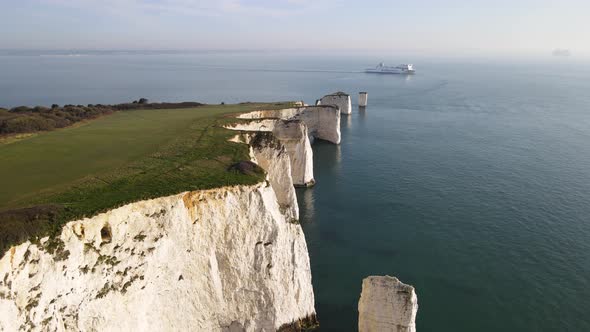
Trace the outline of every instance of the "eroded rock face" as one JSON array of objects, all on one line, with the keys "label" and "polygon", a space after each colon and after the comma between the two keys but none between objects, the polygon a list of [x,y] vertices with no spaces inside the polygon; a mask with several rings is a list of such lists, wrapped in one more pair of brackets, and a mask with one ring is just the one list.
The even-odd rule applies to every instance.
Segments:
[{"label": "eroded rock face", "polygon": [[415,321],[418,308],[416,292],[412,286],[404,284],[394,277],[386,276],[370,276],[363,280],[361,297],[358,304],[359,318],[359,332],[416,332]]},{"label": "eroded rock face", "polygon": [[308,128],[309,135],[315,138],[321,139],[336,144],[340,144],[341,140],[340,123],[340,114],[337,108],[333,106],[328,105],[326,106],[308,106],[303,108],[293,119],[299,119],[304,121]]},{"label": "eroded rock face", "polygon": [[[129,204],[94,217],[70,222],[65,225],[58,239],[45,238],[39,243],[27,242],[13,248],[0,259],[0,331],[131,331],[296,331],[316,324],[309,258],[303,232],[297,221],[299,216],[293,181],[306,185],[313,183],[313,162],[310,142],[314,137],[340,144],[340,113],[337,106],[302,106],[284,110],[251,112],[240,117],[250,119],[261,119],[232,129],[245,130],[232,141],[250,144],[251,159],[267,172],[267,181],[254,186],[239,186],[192,192]],[[245,162],[236,169],[245,172],[256,169]]]},{"label": "eroded rock face", "polygon": [[315,182],[313,170],[313,152],[309,138],[307,126],[300,120],[281,120],[277,121],[273,133],[284,146],[290,158],[293,183],[297,186],[312,186]]},{"label": "eroded rock face", "polygon": [[299,219],[299,209],[293,180],[291,175],[292,171],[291,167],[292,161],[284,145],[276,138],[272,132],[249,132],[236,136],[232,141],[249,144],[251,159],[267,172],[268,181],[275,191],[280,208],[286,219],[290,221],[295,221]]},{"label": "eroded rock face", "polygon": [[[261,120],[253,120],[249,122],[235,124],[225,127],[229,129],[252,132],[272,132],[284,147],[289,156],[291,165],[290,170],[293,184],[297,186],[312,186],[315,182],[313,172],[313,152],[305,124],[300,120],[265,119]],[[265,170],[265,166],[261,165]]]},{"label": "eroded rock face", "polygon": [[316,103],[319,105],[334,105],[338,107],[341,113],[347,115],[352,113],[351,97],[347,94],[343,92],[336,92],[336,93],[324,96]]},{"label": "eroded rock face", "polygon": [[273,331],[285,326],[296,326],[300,322],[315,321],[314,299],[308,254],[304,236],[299,224],[289,222],[281,211],[274,189],[265,183],[252,186],[240,186],[192,192],[129,204],[91,218],[71,222],[66,225],[57,241],[28,242],[12,248],[0,261],[0,330],[65,331]]},{"label": "eroded rock face", "polygon": [[237,118],[246,119],[276,119],[299,120],[303,121],[307,127],[311,142],[315,138],[328,141],[335,144],[340,144],[341,140],[340,123],[340,112],[337,106],[329,105],[322,105],[320,106],[308,106],[277,110],[268,110],[256,111],[242,114]]}]

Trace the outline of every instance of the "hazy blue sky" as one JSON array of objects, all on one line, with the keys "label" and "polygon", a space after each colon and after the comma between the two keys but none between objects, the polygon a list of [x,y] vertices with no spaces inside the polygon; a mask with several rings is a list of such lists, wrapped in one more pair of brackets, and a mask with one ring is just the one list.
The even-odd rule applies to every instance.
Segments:
[{"label": "hazy blue sky", "polygon": [[548,54],[555,48],[570,49],[574,55],[590,56],[590,0],[481,0],[408,0],[404,1],[386,0],[183,0],[0,0],[0,48],[57,49],[253,49],[270,48],[341,49],[379,49],[446,54]]}]

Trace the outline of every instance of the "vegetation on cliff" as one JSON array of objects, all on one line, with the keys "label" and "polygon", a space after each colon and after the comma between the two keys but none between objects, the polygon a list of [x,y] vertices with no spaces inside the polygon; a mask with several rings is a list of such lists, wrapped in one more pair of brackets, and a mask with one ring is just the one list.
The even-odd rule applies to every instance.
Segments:
[{"label": "vegetation on cliff", "polygon": [[257,183],[263,179],[264,173],[258,171],[242,172],[231,166],[249,159],[248,150],[245,145],[227,142],[234,133],[221,127],[235,119],[227,114],[256,110],[262,108],[282,108],[290,105],[284,104],[249,104],[202,106],[194,108],[172,109],[139,109],[132,112],[117,112],[77,126],[42,133],[8,144],[0,145],[0,246],[1,253],[10,245],[40,236],[56,234],[66,221],[87,217],[130,202],[170,195],[185,191],[206,189],[224,186]]},{"label": "vegetation on cliff", "polygon": [[202,104],[193,102],[173,103],[148,103],[148,99],[142,98],[135,102],[113,105],[103,105],[99,104],[95,105],[90,104],[86,106],[80,105],[66,105],[62,107],[54,104],[51,108],[39,106],[33,108],[25,106],[15,107],[9,110],[0,108],[0,135],[6,135],[38,132],[52,130],[67,127],[81,121],[95,119],[103,115],[107,115],[117,111],[122,111],[146,109],[171,109],[195,107],[202,106]]}]

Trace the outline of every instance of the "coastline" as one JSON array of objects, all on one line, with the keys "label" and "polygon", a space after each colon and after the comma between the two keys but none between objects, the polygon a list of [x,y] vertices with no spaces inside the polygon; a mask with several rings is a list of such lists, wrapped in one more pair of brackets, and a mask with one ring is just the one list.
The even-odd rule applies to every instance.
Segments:
[{"label": "coastline", "polygon": [[[242,175],[255,174],[257,165],[262,166],[266,180],[252,186],[223,187],[202,191],[195,191],[128,204],[92,217],[66,223],[54,236],[38,238],[11,248],[0,261],[0,273],[6,276],[0,283],[0,327],[14,326],[34,330],[41,328],[55,330],[76,326],[94,329],[110,329],[138,324],[132,319],[149,312],[155,325],[159,316],[162,330],[180,327],[216,330],[226,327],[253,330],[266,326],[281,331],[297,331],[317,326],[311,282],[311,273],[305,239],[298,218],[298,209],[292,175],[300,174],[300,167],[313,169],[312,158],[303,157],[304,163],[292,162],[290,157],[298,159],[300,155],[312,154],[308,139],[327,134],[336,142],[340,142],[340,111],[329,107],[302,107],[293,114],[289,111],[283,116],[272,120],[281,131],[269,132],[265,130],[240,130],[233,138],[225,135],[232,144],[247,144],[253,167],[240,163],[235,170]],[[173,281],[159,278],[150,269],[169,270],[172,264],[193,264],[194,275],[186,271],[177,279],[201,278],[198,272],[211,265],[210,258],[202,258],[170,257],[170,249],[193,252],[191,241],[186,243],[184,225],[176,235],[178,218],[188,221],[180,222],[202,233],[198,225],[208,221],[233,227],[231,220],[243,220],[243,229],[236,229],[237,236],[246,238],[253,245],[232,243],[213,244],[224,239],[207,230],[196,239],[210,233],[211,239],[197,253],[216,248],[217,268],[204,274],[214,274],[202,287],[216,289],[215,280],[224,284],[223,293],[239,286],[230,280],[249,274],[255,289],[274,300],[261,307],[255,304],[259,295],[252,299],[250,311],[243,311],[238,304],[232,304],[224,300],[226,318],[216,323],[210,319],[223,313],[209,312],[220,305],[208,304],[200,315],[186,311],[181,315],[195,317],[181,324],[166,312],[140,306],[129,299],[140,299],[154,287],[170,287]],[[180,301],[194,301],[194,296],[208,302],[207,298],[219,291],[184,297],[179,294],[172,298],[159,296],[159,307],[165,308]],[[111,320],[117,314],[106,309],[119,308],[122,304],[138,314]],[[224,269],[251,260],[255,263],[254,271],[247,264],[242,272]],[[56,280],[65,277],[84,287],[70,292],[65,288],[69,282]],[[224,251],[231,262],[220,263],[218,250]],[[264,223],[272,220],[271,233],[261,238],[259,232],[270,229]],[[320,117],[306,115],[319,114],[325,110],[327,122],[312,120]],[[272,281],[284,283],[280,286],[263,286]],[[78,304],[75,316],[70,304],[73,300]],[[296,280],[281,273],[300,275]],[[180,200],[185,208],[178,211]],[[128,275],[129,269],[136,272]]]}]

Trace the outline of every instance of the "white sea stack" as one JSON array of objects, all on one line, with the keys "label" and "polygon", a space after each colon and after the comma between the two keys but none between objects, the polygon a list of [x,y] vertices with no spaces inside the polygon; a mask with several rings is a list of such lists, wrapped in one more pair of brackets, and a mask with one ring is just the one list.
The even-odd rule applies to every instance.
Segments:
[{"label": "white sea stack", "polygon": [[418,308],[417,297],[414,288],[399,281],[397,278],[388,276],[369,276],[363,280],[361,296],[358,304],[359,318],[358,328],[360,332],[416,332],[415,321]]},{"label": "white sea stack", "polygon": [[359,92],[359,99],[358,103],[360,107],[365,107],[367,106],[368,98],[368,93],[366,92]]},{"label": "white sea stack", "polygon": [[323,97],[316,103],[319,105],[334,105],[338,107],[341,113],[347,115],[352,113],[351,99],[350,95],[343,92],[335,92],[337,93],[330,94]]}]

